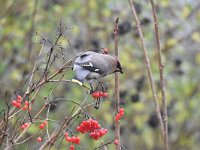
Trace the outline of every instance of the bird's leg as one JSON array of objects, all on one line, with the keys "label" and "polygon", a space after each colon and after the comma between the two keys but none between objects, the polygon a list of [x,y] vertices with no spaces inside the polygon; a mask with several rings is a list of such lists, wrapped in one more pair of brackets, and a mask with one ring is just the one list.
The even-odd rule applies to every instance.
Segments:
[{"label": "bird's leg", "polygon": [[94,91],[92,84],[91,82],[90,85],[90,89],[91,87],[90,92],[91,95]]},{"label": "bird's leg", "polygon": [[95,105],[95,108],[98,109],[99,109],[100,103],[100,98],[97,98]]},{"label": "bird's leg", "polygon": [[99,86],[100,85],[103,92],[107,91],[107,85],[102,82],[99,82]]}]

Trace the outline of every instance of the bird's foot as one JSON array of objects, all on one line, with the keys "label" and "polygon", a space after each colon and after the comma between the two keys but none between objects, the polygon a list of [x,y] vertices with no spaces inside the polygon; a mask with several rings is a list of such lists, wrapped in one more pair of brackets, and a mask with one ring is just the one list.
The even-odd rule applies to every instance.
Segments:
[{"label": "bird's foot", "polygon": [[106,92],[107,90],[107,85],[102,82],[98,82],[97,90],[99,86],[100,87],[102,91],[102,92]]},{"label": "bird's foot", "polygon": [[99,109],[100,103],[100,98],[97,98],[94,108]]}]

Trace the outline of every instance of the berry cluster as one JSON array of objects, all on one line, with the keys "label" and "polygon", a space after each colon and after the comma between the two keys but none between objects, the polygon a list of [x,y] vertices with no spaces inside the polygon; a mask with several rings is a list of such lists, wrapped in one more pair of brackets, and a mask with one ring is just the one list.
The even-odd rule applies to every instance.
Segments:
[{"label": "berry cluster", "polygon": [[100,125],[99,125],[98,121],[92,119],[88,119],[86,122],[86,120],[82,121],[82,122],[77,128],[78,131],[82,133],[91,132],[97,129],[100,129]]},{"label": "berry cluster", "polygon": [[117,121],[121,119],[121,118],[124,114],[124,108],[120,108],[119,112],[117,113],[114,120]]},{"label": "berry cluster", "polygon": [[19,94],[17,97],[17,100],[13,100],[12,103],[13,106],[17,108],[20,108],[21,106],[22,98]]},{"label": "berry cluster", "polygon": [[[21,108],[22,102],[22,98],[19,94],[17,97],[17,100],[13,100],[12,103],[13,106],[17,108]],[[22,108],[24,110],[28,110],[26,109],[31,110],[31,107],[29,102],[27,100],[26,102],[25,100],[24,105]]]},{"label": "berry cluster", "polygon": [[20,125],[20,129],[21,129],[23,130],[29,126],[29,123],[24,123],[21,127]]},{"label": "berry cluster", "polygon": [[92,119],[88,119],[86,122],[86,120],[82,121],[82,122],[77,128],[78,131],[82,133],[85,133],[90,132],[90,137],[91,137],[96,140],[97,140],[101,137],[103,136],[108,132],[107,129],[105,129],[101,128],[101,127],[98,122],[98,121]]},{"label": "berry cluster", "polygon": [[31,106],[29,102],[27,100],[26,102],[25,100],[24,105],[22,108],[23,110],[27,110],[28,108],[29,112],[31,110]]},{"label": "berry cluster", "polygon": [[46,121],[45,121],[39,125],[39,128],[42,129],[49,123]]},{"label": "berry cluster", "polygon": [[92,93],[93,98],[97,99],[98,98],[102,97],[107,98],[108,97],[108,93],[106,92],[98,91],[96,91]]},{"label": "berry cluster", "polygon": [[99,129],[97,129],[90,133],[90,137],[91,137],[96,140],[98,140],[98,139],[106,134],[107,134],[108,130],[103,128]]},{"label": "berry cluster", "polygon": [[64,135],[64,136],[66,140],[66,141],[71,142],[76,144],[80,144],[80,137],[76,136],[69,137],[68,133],[66,132]]}]

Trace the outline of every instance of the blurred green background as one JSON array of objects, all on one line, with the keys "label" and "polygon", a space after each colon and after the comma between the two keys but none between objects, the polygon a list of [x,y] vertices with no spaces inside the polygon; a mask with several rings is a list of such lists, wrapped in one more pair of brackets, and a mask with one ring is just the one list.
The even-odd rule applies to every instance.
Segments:
[{"label": "blurred green background", "polygon": [[[24,83],[31,71],[36,60],[41,63],[46,60],[47,53],[50,49],[50,46],[42,40],[41,36],[53,43],[57,35],[60,21],[63,28],[68,27],[64,31],[64,35],[58,42],[60,46],[54,53],[57,57],[50,71],[54,72],[57,68],[76,53],[86,49],[92,49],[104,47],[108,48],[110,53],[114,53],[113,29],[115,20],[119,15],[119,57],[123,67],[124,74],[120,76],[121,90],[120,88],[121,105],[125,110],[125,115],[121,122],[121,144],[129,150],[133,149],[140,150],[162,150],[162,144],[159,127],[151,92],[149,89],[146,68],[137,30],[132,16],[128,1],[116,0],[41,0],[10,0],[8,1],[0,0],[0,95],[0,110],[6,107],[5,100],[11,100],[15,97],[15,93],[24,94],[26,87]],[[195,150],[199,149],[200,133],[200,87],[199,83],[200,79],[200,1],[194,0],[177,0],[175,1],[165,0],[156,1],[156,6],[159,24],[161,47],[165,66],[164,71],[166,83],[166,96],[168,106],[169,124],[169,136],[170,146],[172,150]],[[113,101],[114,83],[113,76],[109,76],[104,80],[108,87],[109,98],[101,103],[100,109],[96,110],[92,106],[86,109],[101,122],[102,127],[107,128],[110,132],[98,141],[91,140],[88,136],[84,136],[77,133],[74,128],[81,120],[71,128],[77,135],[81,136],[81,149],[92,149],[99,146],[100,144],[114,138],[114,134],[113,119],[115,114]],[[160,99],[160,86],[154,31],[154,26],[150,4],[148,0],[139,1],[135,0],[135,6],[141,22],[146,44],[151,61],[152,72],[157,86],[157,91]],[[76,85],[68,83],[63,83],[58,85],[51,95],[50,100],[60,97],[67,98],[81,103],[87,95],[83,89]],[[60,121],[72,110],[72,104],[68,103],[59,103],[50,110],[49,118]],[[37,112],[45,102],[45,98],[56,85],[51,83],[43,87],[37,97],[33,107],[33,115]],[[37,149],[41,144],[33,144],[34,138],[28,144],[30,149]],[[66,72],[64,79],[72,79],[75,74],[71,71]],[[69,144],[63,141],[59,148],[68,150]],[[27,144],[17,145],[15,149],[27,149]],[[59,125],[55,123],[48,124],[52,130]],[[39,71],[34,77],[34,81],[38,80],[41,74]],[[94,100],[89,96],[86,103],[89,104]],[[33,127],[28,133],[31,134],[38,130]],[[114,145],[110,144],[107,149],[114,149]],[[39,59],[38,57],[41,47],[43,51]],[[54,145],[54,149],[58,149],[58,145]],[[41,118],[45,119],[45,112]]]}]

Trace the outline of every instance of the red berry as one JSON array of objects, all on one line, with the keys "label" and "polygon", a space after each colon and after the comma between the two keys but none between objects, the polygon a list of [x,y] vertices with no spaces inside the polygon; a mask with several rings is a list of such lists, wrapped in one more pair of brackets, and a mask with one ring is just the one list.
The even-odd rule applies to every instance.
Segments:
[{"label": "red berry", "polygon": [[99,139],[99,136],[96,134],[95,133],[94,139],[97,140]]},{"label": "red berry", "polygon": [[75,150],[75,146],[74,145],[70,145],[70,150]]},{"label": "red berry", "polygon": [[18,95],[17,98],[17,102],[20,103],[21,103],[22,100],[20,95]]},{"label": "red berry", "polygon": [[17,103],[16,99],[15,101],[14,99],[12,102],[12,105],[16,107]]},{"label": "red berry", "polygon": [[76,137],[76,141],[75,139],[74,143],[79,144],[80,144],[80,137]]},{"label": "red berry", "polygon": [[22,108],[23,110],[27,110],[27,106],[23,106]]},{"label": "red berry", "polygon": [[42,129],[46,126],[42,123],[42,124],[39,125],[39,128]]},{"label": "red berry", "polygon": [[92,137],[94,137],[95,133],[93,132],[91,132],[90,135]]},{"label": "red berry", "polygon": [[68,137],[68,132],[65,132],[64,135],[64,137]]},{"label": "red berry", "polygon": [[107,134],[108,130],[106,129],[104,129],[105,134]]},{"label": "red berry", "polygon": [[124,108],[120,108],[119,113],[122,117],[124,114]]},{"label": "red berry", "polygon": [[19,95],[17,97],[18,100],[21,100],[22,97]]},{"label": "red berry", "polygon": [[114,142],[115,145],[119,145],[119,140],[117,139],[115,139]]},{"label": "red berry", "polygon": [[100,137],[101,137],[105,134],[104,130],[100,130],[99,133],[100,133]]},{"label": "red berry", "polygon": [[120,108],[119,112],[124,112],[124,108]]},{"label": "red berry", "polygon": [[29,106],[29,102],[27,101],[25,101],[25,105],[28,106]]},{"label": "red berry", "polygon": [[37,140],[37,142],[42,142],[43,141],[41,137],[38,137]]},{"label": "red berry", "polygon": [[20,108],[21,106],[21,105],[18,101],[15,106],[16,108]]},{"label": "red berry", "polygon": [[116,115],[114,120],[116,121],[120,120],[121,116],[122,115],[118,114]]},{"label": "red berry", "polygon": [[100,128],[100,124],[99,126],[98,121],[94,120],[93,123],[93,125],[95,129],[99,129]]},{"label": "red berry", "polygon": [[100,97],[100,93],[99,92],[95,92],[93,93],[92,94],[92,95],[95,99]]},{"label": "red berry", "polygon": [[45,121],[42,123],[46,126],[48,123],[49,122]]},{"label": "red berry", "polygon": [[76,141],[76,137],[72,136],[71,139],[71,140],[74,144]]},{"label": "red berry", "polygon": [[104,93],[100,91],[99,94],[100,97],[103,97],[104,95]]},{"label": "red berry", "polygon": [[29,123],[24,123],[24,126],[27,128],[29,125]]},{"label": "red berry", "polygon": [[23,125],[19,127],[22,129],[22,130],[26,128],[26,127],[27,126]]},{"label": "red berry", "polygon": [[66,141],[71,142],[72,142],[72,141],[71,137],[67,137],[69,136],[65,137]]},{"label": "red berry", "polygon": [[120,112],[120,115],[123,116],[124,114],[124,112]]},{"label": "red berry", "polygon": [[104,92],[103,95],[103,97],[107,98],[108,97],[108,93],[106,92]]}]

